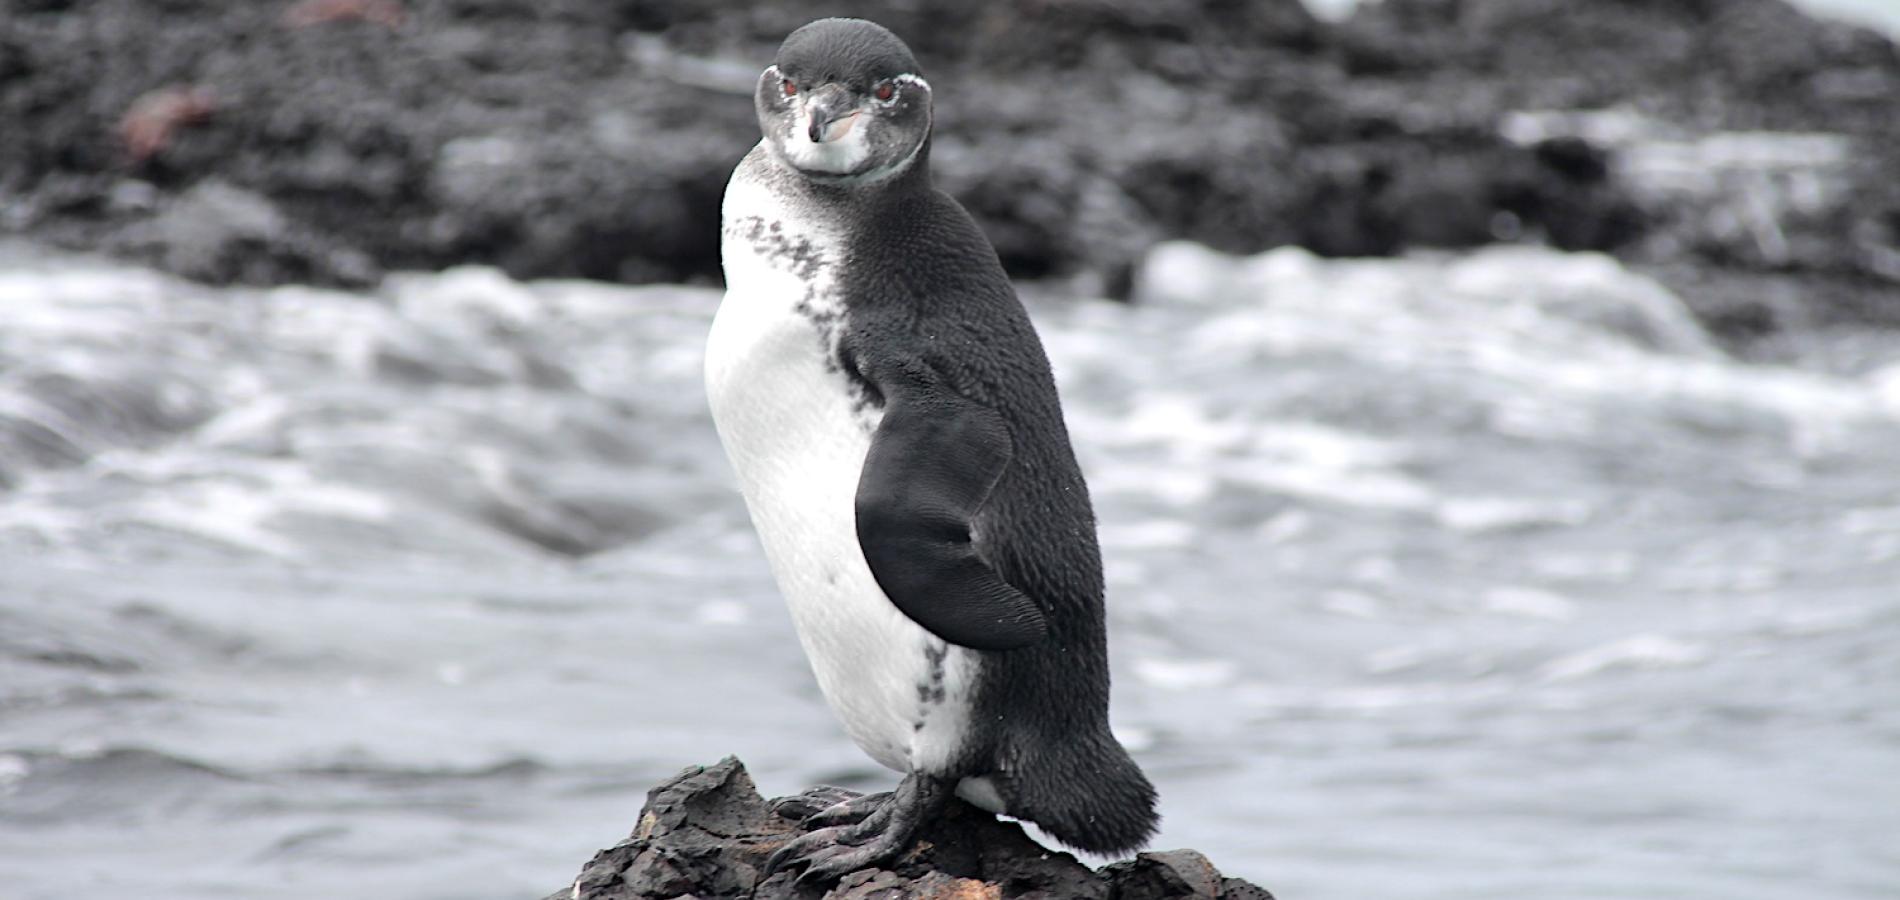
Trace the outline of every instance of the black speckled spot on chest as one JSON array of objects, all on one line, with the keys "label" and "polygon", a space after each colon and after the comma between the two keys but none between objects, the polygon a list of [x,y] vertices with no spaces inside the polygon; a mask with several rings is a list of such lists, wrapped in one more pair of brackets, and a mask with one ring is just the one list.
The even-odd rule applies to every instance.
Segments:
[{"label": "black speckled spot on chest", "polygon": [[[921,706],[929,706],[943,703],[946,698],[945,675],[945,663],[948,653],[948,646],[933,641],[925,647],[927,671],[923,679],[917,683],[918,700]],[[922,723],[918,722],[916,727],[921,728]]]},{"label": "black speckled spot on chest", "polygon": [[795,276],[803,286],[801,295],[793,303],[793,311],[810,322],[822,347],[826,370],[842,376],[850,393],[852,410],[862,427],[869,431],[875,426],[871,413],[883,409],[884,397],[861,373],[842,342],[846,309],[840,297],[823,295],[826,289],[837,290],[834,279],[825,278],[827,268],[837,265],[811,238],[789,234],[784,222],[768,220],[761,216],[745,216],[734,223],[733,234],[749,243],[756,254]]},{"label": "black speckled spot on chest", "polygon": [[830,262],[813,241],[806,237],[787,234],[784,222],[770,221],[761,216],[744,216],[732,224],[734,235],[748,242],[759,256],[790,272],[808,285],[815,285],[821,270]]}]

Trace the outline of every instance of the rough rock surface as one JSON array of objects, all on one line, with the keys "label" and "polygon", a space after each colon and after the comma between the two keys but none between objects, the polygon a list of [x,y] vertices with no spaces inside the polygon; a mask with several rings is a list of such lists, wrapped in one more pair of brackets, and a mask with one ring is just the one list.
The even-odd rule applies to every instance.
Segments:
[{"label": "rough rock surface", "polygon": [[[1086,276],[1084,285],[1118,294],[1138,256],[1160,238],[1190,238],[1233,253],[1298,243],[1324,255],[1367,255],[1525,239],[1613,253],[1666,275],[1724,335],[1773,329],[1787,317],[1734,274],[1814,280],[1820,320],[1900,322],[1900,111],[1900,51],[1871,30],[1812,19],[1779,0],[1381,0],[1341,24],[1316,21],[1297,0],[1092,0],[976,5],[873,0],[856,8],[909,38],[941,94],[935,162],[942,183],[972,209],[1017,277]],[[582,276],[632,281],[717,278],[717,206],[729,168],[757,138],[748,89],[784,33],[833,7],[812,1],[615,3],[581,0],[0,0],[0,228],[67,245],[109,248],[209,281],[366,283],[385,270],[486,261],[519,276]],[[1786,144],[1780,151],[1722,137],[1758,133]]]},{"label": "rough rock surface", "polygon": [[1021,828],[956,801],[947,815],[930,826],[914,848],[889,867],[852,873],[833,886],[798,885],[793,872],[780,872],[761,882],[763,863],[778,846],[800,833],[797,816],[806,803],[762,800],[740,761],[728,758],[712,766],[693,767],[651,790],[632,834],[622,843],[599,852],[583,869],[574,885],[549,895],[547,900],[636,900],[647,898],[726,897],[886,900],[929,898],[936,900],[1000,900],[1006,898],[1137,900],[1184,898],[1271,900],[1272,894],[1243,880],[1225,877],[1203,856],[1189,849],[1145,854],[1093,871],[1066,853],[1052,852],[1029,838]]}]

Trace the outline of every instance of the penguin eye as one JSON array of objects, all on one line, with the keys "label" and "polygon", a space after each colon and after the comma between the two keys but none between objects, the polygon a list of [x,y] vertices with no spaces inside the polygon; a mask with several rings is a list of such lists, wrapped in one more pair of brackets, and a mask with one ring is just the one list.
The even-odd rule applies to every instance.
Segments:
[{"label": "penguin eye", "polygon": [[783,94],[788,97],[793,96],[797,94],[797,87],[793,81],[787,78],[782,78],[781,82]]},{"label": "penguin eye", "polygon": [[888,80],[877,85],[874,91],[876,99],[883,102],[889,102],[895,95],[895,88],[893,83]]}]

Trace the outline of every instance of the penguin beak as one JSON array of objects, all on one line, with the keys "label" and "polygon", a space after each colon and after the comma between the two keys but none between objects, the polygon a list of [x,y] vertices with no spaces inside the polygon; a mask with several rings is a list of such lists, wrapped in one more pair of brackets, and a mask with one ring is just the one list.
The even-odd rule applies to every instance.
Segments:
[{"label": "penguin beak", "polygon": [[816,91],[806,105],[808,121],[807,134],[812,143],[824,143],[840,140],[850,132],[861,111],[848,90],[836,84],[822,86]]}]

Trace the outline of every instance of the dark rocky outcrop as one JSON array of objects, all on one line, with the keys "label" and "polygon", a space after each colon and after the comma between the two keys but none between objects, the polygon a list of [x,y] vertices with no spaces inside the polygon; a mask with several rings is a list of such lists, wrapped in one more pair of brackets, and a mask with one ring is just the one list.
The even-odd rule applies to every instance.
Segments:
[{"label": "dark rocky outcrop", "polygon": [[[977,215],[1015,276],[1079,276],[1114,293],[1141,252],[1159,238],[1189,238],[1235,253],[1294,243],[1334,256],[1524,240],[1614,252],[1692,292],[1728,273],[1826,281],[1821,319],[1900,323],[1892,296],[1900,286],[1900,52],[1874,31],[1811,19],[1779,0],[1381,0],[1341,24],[1316,21],[1297,0],[1078,0],[969,4],[886,1],[856,7],[910,39],[940,92],[938,176]],[[717,205],[729,168],[757,138],[748,88],[784,33],[833,7],[813,2],[607,2],[603,0],[11,0],[0,4],[0,227],[66,245],[109,248],[206,281],[366,283],[388,268],[491,262],[518,276],[581,276],[632,281],[717,278]],[[1742,334],[1766,321],[1758,305],[1690,295],[1717,328]],[[1766,158],[1712,140],[1737,131],[1795,140]],[[1536,118],[1552,110],[1612,117],[1618,129]]]},{"label": "dark rocky outcrop", "polygon": [[1223,876],[1204,856],[1188,849],[1147,854],[1093,871],[1068,854],[1050,851],[1028,837],[1021,828],[956,801],[944,817],[930,824],[917,846],[890,867],[860,871],[826,887],[796,884],[793,871],[759,879],[766,859],[779,846],[801,832],[796,820],[808,805],[795,799],[769,802],[761,798],[741,763],[731,757],[714,765],[691,768],[651,790],[632,834],[622,843],[600,852],[583,868],[574,885],[551,894],[546,900],[637,900],[684,897],[749,897],[765,900],[829,897],[833,900],[897,900],[910,897],[937,900],[999,900],[1005,898],[1116,900],[1162,900],[1168,898],[1271,900],[1272,894],[1243,880]]}]

